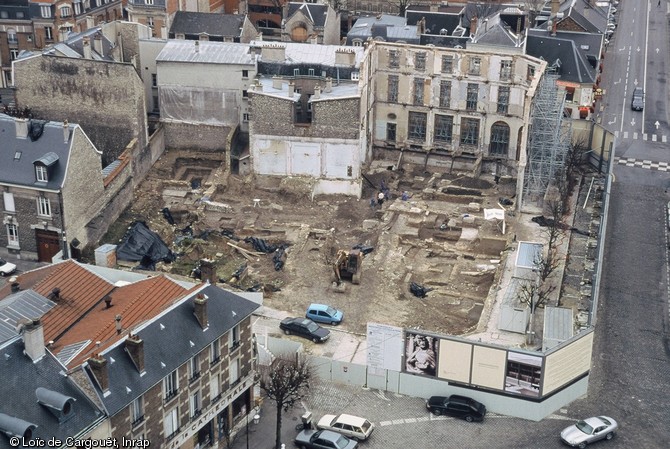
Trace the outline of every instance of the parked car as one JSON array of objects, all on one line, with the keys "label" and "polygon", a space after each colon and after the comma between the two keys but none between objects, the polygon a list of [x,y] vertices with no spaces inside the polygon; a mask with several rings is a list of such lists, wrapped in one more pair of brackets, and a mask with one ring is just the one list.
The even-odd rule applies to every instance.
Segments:
[{"label": "parked car", "polygon": [[578,421],[577,423],[564,429],[561,433],[561,438],[563,442],[573,447],[585,448],[587,444],[604,439],[609,440],[613,438],[614,434],[618,427],[617,422],[612,418],[605,416],[597,416]]},{"label": "parked car", "polygon": [[442,396],[431,396],[426,402],[426,406],[430,412],[436,415],[446,415],[464,419],[468,422],[478,421],[482,421],[486,413],[486,407],[482,404],[466,396],[454,395],[448,397]]},{"label": "parked car", "polygon": [[362,441],[368,439],[374,430],[374,425],[368,419],[346,414],[335,415],[327,414],[320,419],[317,424],[317,429],[331,430],[337,432],[357,441]]},{"label": "parked car", "polygon": [[299,449],[355,449],[359,444],[355,441],[350,439],[345,436],[335,432],[327,430],[303,430],[295,437],[295,443]]},{"label": "parked car", "polygon": [[328,324],[333,324],[337,325],[342,321],[343,317],[343,312],[339,310],[333,308],[327,305],[312,303],[308,308],[306,313],[306,317],[316,322]]},{"label": "parked car", "polygon": [[3,259],[0,258],[0,275],[5,276],[7,276],[15,272],[17,268],[15,264],[8,262]]},{"label": "parked car", "polygon": [[631,109],[635,111],[642,111],[644,107],[644,91],[642,87],[636,87],[633,91],[631,102]]},{"label": "parked car", "polygon": [[316,343],[326,341],[330,335],[330,331],[321,327],[310,319],[304,318],[286,318],[280,322],[280,329],[282,329],[287,336],[293,334],[310,339]]}]

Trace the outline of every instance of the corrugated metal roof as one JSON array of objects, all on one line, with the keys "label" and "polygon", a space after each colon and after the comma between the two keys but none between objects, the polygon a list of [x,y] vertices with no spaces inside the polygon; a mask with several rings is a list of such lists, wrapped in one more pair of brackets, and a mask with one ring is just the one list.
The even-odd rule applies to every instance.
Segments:
[{"label": "corrugated metal roof", "polygon": [[40,318],[57,304],[32,290],[24,290],[11,295],[0,301],[0,343],[8,340],[18,335],[16,330],[17,322],[21,319],[35,319]]},{"label": "corrugated metal roof", "polygon": [[91,343],[91,340],[84,340],[86,341],[79,342],[69,345],[65,346],[55,357],[65,366],[84,349]]},{"label": "corrugated metal roof", "polygon": [[517,252],[516,267],[531,268],[536,268],[537,264],[541,259],[543,254],[543,246],[541,243],[523,242],[519,242]]},{"label": "corrugated metal roof", "polygon": [[574,323],[573,310],[570,308],[566,308],[546,306],[544,310],[543,352],[550,349],[571,338],[574,332]]},{"label": "corrugated metal roof", "polygon": [[181,62],[249,65],[254,65],[255,61],[254,57],[249,52],[250,47],[248,44],[204,41],[176,40],[169,40],[157,57],[155,62]]},{"label": "corrugated metal roof", "polygon": [[287,63],[319,64],[323,66],[336,66],[336,54],[338,50],[355,54],[355,67],[359,68],[364,55],[365,48],[361,47],[330,45],[320,45],[296,43],[282,43],[262,41],[252,41],[251,46],[262,47],[268,46],[273,47],[280,45],[285,48],[285,58]]},{"label": "corrugated metal roof", "polygon": [[38,162],[42,163],[43,164],[48,167],[52,165],[58,161],[59,160],[59,156],[55,153],[53,152],[49,152],[34,161],[33,163]]}]

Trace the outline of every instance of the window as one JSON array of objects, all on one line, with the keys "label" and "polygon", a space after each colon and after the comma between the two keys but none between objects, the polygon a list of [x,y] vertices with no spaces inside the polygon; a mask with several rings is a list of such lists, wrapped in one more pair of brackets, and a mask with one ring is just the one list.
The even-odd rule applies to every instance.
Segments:
[{"label": "window", "polygon": [[6,225],[7,229],[8,245],[13,246],[19,246],[19,242],[18,229],[16,224],[11,223]]},{"label": "window", "polygon": [[508,112],[509,101],[510,93],[510,87],[499,87],[498,92],[497,113],[502,114],[507,114]]},{"label": "window", "polygon": [[247,98],[249,97],[248,90],[243,90],[242,92],[243,98]]},{"label": "window", "polygon": [[361,47],[362,45],[362,41],[360,39],[356,39],[352,41],[353,46],[357,47]]},{"label": "window", "polygon": [[308,75],[311,76],[315,76],[315,70],[313,68],[309,68],[308,71]]},{"label": "window", "polygon": [[435,114],[434,131],[434,140],[437,142],[450,143],[452,142],[453,124],[453,117],[451,116]]},{"label": "window", "polygon": [[53,40],[53,31],[52,27],[44,27],[45,35],[46,40]]},{"label": "window", "polygon": [[414,55],[414,59],[415,69],[419,71],[425,71],[426,67],[426,53],[424,52],[419,52]]},{"label": "window", "polygon": [[512,79],[512,61],[510,60],[503,60],[502,62],[501,60],[500,80],[508,81]]},{"label": "window", "polygon": [[351,80],[358,81],[360,76],[359,72],[355,72],[355,71],[351,73]]},{"label": "window", "polygon": [[250,114],[248,113],[243,113],[243,121],[245,122],[249,122],[250,120]]},{"label": "window", "polygon": [[426,132],[427,114],[418,112],[409,112],[408,123],[408,138],[414,140],[421,141],[425,141],[426,136]]},{"label": "window", "polygon": [[7,30],[7,38],[8,42],[10,45],[15,44],[13,45],[18,44],[18,37],[16,32],[17,31],[11,28]]},{"label": "window", "polygon": [[16,12],[16,18],[19,19],[24,19],[25,17],[24,13],[20,11],[18,12]]},{"label": "window", "polygon": [[396,75],[388,75],[387,102],[398,102],[398,93],[399,77]]},{"label": "window", "polygon": [[240,345],[240,329],[239,325],[236,325],[230,330],[229,335],[229,348],[232,350],[236,348]]},{"label": "window", "polygon": [[293,76],[295,77],[300,76],[300,70],[299,68],[295,68],[294,70],[293,68]]},{"label": "window", "polygon": [[490,148],[489,149],[490,154],[501,155],[507,155],[509,147],[509,143],[510,129],[506,123],[502,122],[497,122],[492,125],[491,132]]},{"label": "window", "polygon": [[413,105],[424,105],[424,78],[414,78],[413,82],[414,86],[413,95]]},{"label": "window", "polygon": [[154,5],[154,0],[145,0],[145,4],[148,5]]},{"label": "window", "polygon": [[211,376],[210,383],[210,402],[215,402],[219,399],[221,398],[220,381],[219,375],[218,374]]},{"label": "window", "polygon": [[81,3],[74,3],[74,13],[77,15],[81,14]]},{"label": "window", "polygon": [[19,54],[19,50],[17,49],[10,49],[10,60],[12,61],[18,59]]},{"label": "window", "polygon": [[[249,71],[247,70],[242,70],[242,77],[243,79],[247,79],[249,76]],[[312,68],[311,70],[313,70]]]},{"label": "window", "polygon": [[147,26],[153,28],[155,24],[154,22],[154,18],[152,16],[148,16],[147,19]]},{"label": "window", "polygon": [[229,369],[230,375],[230,385],[232,386],[239,382],[240,378],[240,373],[239,358],[238,360],[237,358],[230,361]]},{"label": "window", "polygon": [[43,165],[39,164],[40,165],[35,165],[36,174],[36,178],[38,182],[47,182],[48,180],[48,174],[47,167]]},{"label": "window", "polygon": [[164,432],[166,440],[174,438],[179,431],[178,408],[179,407],[175,407],[167,413],[164,417]]},{"label": "window", "polygon": [[47,6],[41,6],[40,10],[42,19],[43,18],[50,18],[51,16],[51,6]]},{"label": "window", "polygon": [[157,74],[151,74],[152,82],[152,87],[157,87]]},{"label": "window", "polygon": [[189,382],[192,382],[200,377],[200,368],[199,364],[198,355],[194,355],[189,361],[188,367],[189,369]]},{"label": "window", "polygon": [[133,427],[140,423],[144,420],[144,415],[143,400],[142,395],[134,400],[131,404],[131,424]]},{"label": "window", "polygon": [[220,360],[221,357],[220,344],[219,340],[217,339],[210,344],[209,356],[210,360],[210,364],[212,365],[216,363]]},{"label": "window", "polygon": [[399,68],[400,64],[399,60],[400,60],[399,54],[399,50],[389,50],[389,68]]},{"label": "window", "polygon": [[468,73],[472,75],[480,75],[481,63],[481,58],[479,57],[470,57],[469,62],[469,68]]},{"label": "window", "polygon": [[72,9],[68,6],[62,6],[60,9],[60,15],[62,18],[69,17],[72,15]]},{"label": "window", "polygon": [[478,84],[470,83],[467,86],[466,110],[470,111],[474,111],[477,109],[478,97],[478,91],[479,87]]},{"label": "window", "polygon": [[202,404],[200,391],[198,390],[190,396],[190,402],[189,400],[190,410],[190,419],[194,419],[201,414],[201,408]]},{"label": "window", "polygon": [[164,400],[167,402],[168,401],[176,396],[178,391],[178,376],[177,370],[175,370],[164,378],[163,383]]},{"label": "window", "polygon": [[158,95],[154,95],[152,96],[153,102],[153,108],[152,112],[157,113],[159,112],[159,99]]},{"label": "window", "polygon": [[535,66],[529,65],[528,64],[527,71],[527,80],[529,80],[529,81],[533,79],[535,75]]},{"label": "window", "polygon": [[15,212],[15,206],[13,194],[14,193],[4,192],[3,193],[4,210],[7,212]]},{"label": "window", "polygon": [[43,216],[50,217],[51,213],[50,202],[48,198],[41,196],[37,198],[38,211],[38,215]]},{"label": "window", "polygon": [[386,128],[386,140],[388,141],[395,142],[396,140],[396,124],[394,123],[387,123]]},{"label": "window", "polygon": [[479,129],[479,120],[470,118],[463,118],[461,122],[461,132],[460,143],[464,145],[478,145]]},{"label": "window", "polygon": [[451,82],[449,81],[442,80],[440,83],[439,102],[439,106],[445,108],[449,108],[450,106],[451,86]]}]

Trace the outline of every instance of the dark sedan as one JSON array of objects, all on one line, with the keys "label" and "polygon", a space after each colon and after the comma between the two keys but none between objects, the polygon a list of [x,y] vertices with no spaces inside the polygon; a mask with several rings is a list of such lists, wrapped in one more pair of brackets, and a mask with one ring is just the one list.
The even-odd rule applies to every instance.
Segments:
[{"label": "dark sedan", "polygon": [[304,318],[286,318],[280,322],[280,329],[282,329],[286,335],[290,335],[294,334],[311,340],[316,343],[327,341],[330,335],[330,331],[321,327],[310,319]]},{"label": "dark sedan", "polygon": [[486,413],[486,407],[482,404],[468,397],[456,395],[447,397],[443,396],[431,396],[426,402],[426,406],[430,412],[436,415],[446,415],[464,419],[469,422],[476,421],[482,421]]},{"label": "dark sedan", "polygon": [[313,430],[303,430],[296,436],[295,443],[300,449],[354,449],[358,446],[357,442],[335,432],[327,430],[321,430],[317,431]]}]

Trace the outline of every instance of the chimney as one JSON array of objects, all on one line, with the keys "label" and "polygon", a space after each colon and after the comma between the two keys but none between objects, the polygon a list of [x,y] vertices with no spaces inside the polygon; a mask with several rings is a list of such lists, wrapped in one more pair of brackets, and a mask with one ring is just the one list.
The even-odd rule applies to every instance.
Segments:
[{"label": "chimney", "polygon": [[556,18],[555,18],[551,20],[551,36],[556,36],[557,28],[557,22]]},{"label": "chimney", "polygon": [[108,391],[109,387],[109,375],[107,365],[107,360],[99,355],[97,354],[92,357],[88,359],[88,364],[95,380],[102,391],[104,392]]},{"label": "chimney", "polygon": [[143,341],[140,337],[136,335],[130,334],[125,342],[125,349],[129,355],[133,363],[137,369],[139,373],[143,373],[145,371],[144,366],[144,356]]},{"label": "chimney", "polygon": [[420,36],[425,33],[425,16],[424,18],[423,16],[421,20],[417,22],[417,36],[421,37]]},{"label": "chimney", "polygon": [[557,14],[560,8],[560,0],[551,0],[551,16],[552,18],[556,17]]},{"label": "chimney", "polygon": [[66,119],[63,123],[63,129],[64,143],[68,143],[70,135],[69,124],[67,120]]},{"label": "chimney", "polygon": [[276,75],[272,77],[272,86],[274,89],[281,90],[282,86],[282,78]]},{"label": "chimney", "polygon": [[[254,86],[254,90],[258,92],[262,92],[263,90],[263,86],[260,80],[261,79],[257,79],[255,83],[256,84],[251,84]],[[214,271],[211,276],[213,276],[211,279],[210,283],[215,283],[217,279],[216,278],[216,274]],[[204,276],[204,272],[203,275],[203,279],[205,279]]]},{"label": "chimney", "polygon": [[332,92],[332,79],[331,77],[327,77],[325,81],[326,81],[326,84],[324,92],[328,93]]},{"label": "chimney", "polygon": [[90,44],[90,38],[88,37],[84,37],[83,40],[83,55],[85,59],[92,59],[92,54]]},{"label": "chimney", "polygon": [[[212,261],[208,259],[200,259],[201,279],[204,281],[208,281],[212,284],[216,284],[217,280],[216,269]],[[262,84],[256,84],[255,90],[262,91]]]},{"label": "chimney", "polygon": [[17,138],[26,139],[28,134],[28,119],[23,119],[17,118],[13,121],[15,121],[16,135]]},{"label": "chimney", "polygon": [[356,54],[352,49],[348,48],[337,48],[335,54],[335,58],[336,56],[335,63],[337,65],[342,65],[351,67],[355,67]]},{"label": "chimney", "polygon": [[119,314],[118,313],[115,317],[115,325],[117,333],[117,334],[121,334],[121,333],[123,329],[121,321],[122,320],[122,316]]},{"label": "chimney", "polygon": [[201,293],[198,293],[194,301],[194,314],[200,325],[204,329],[208,327],[207,314],[207,296]]},{"label": "chimney", "polygon": [[295,90],[295,86],[293,82],[289,82],[288,85],[288,97],[292,98],[294,95]]},{"label": "chimney", "polygon": [[160,31],[160,35],[161,39],[167,39],[168,37],[168,31],[166,26],[161,26]]},{"label": "chimney", "polygon": [[312,99],[319,99],[320,97],[321,89],[319,85],[316,85],[314,89],[314,93]]},{"label": "chimney", "polygon": [[103,45],[102,36],[100,32],[99,32],[95,34],[94,39],[94,49],[100,56],[104,56],[104,52]]},{"label": "chimney", "polygon": [[105,309],[108,309],[112,307],[112,298],[110,295],[106,295],[103,299],[105,303]]},{"label": "chimney", "polygon": [[471,19],[470,28],[470,34],[472,35],[476,34],[477,28],[477,20],[478,22],[477,16],[473,16]]},{"label": "chimney", "polygon": [[261,33],[259,33],[256,38],[257,41],[263,41],[263,34]]},{"label": "chimney", "polygon": [[55,302],[59,302],[61,298],[60,293],[62,292],[61,291],[58,287],[54,287],[48,297],[48,299]]},{"label": "chimney", "polygon": [[42,358],[45,354],[44,336],[43,327],[39,319],[27,320],[26,318],[19,321],[18,327],[23,335],[24,349],[24,353],[34,362],[36,362]]},{"label": "chimney", "polygon": [[318,34],[314,33],[310,38],[310,44],[316,45],[317,43],[318,45]]},{"label": "chimney", "polygon": [[93,17],[91,15],[87,15],[86,18],[86,25],[87,29],[90,29],[94,27],[95,26],[95,22]]},{"label": "chimney", "polygon": [[199,47],[200,45],[198,40],[196,40],[195,42],[194,40],[195,49],[195,53],[199,53]]}]

